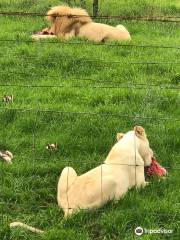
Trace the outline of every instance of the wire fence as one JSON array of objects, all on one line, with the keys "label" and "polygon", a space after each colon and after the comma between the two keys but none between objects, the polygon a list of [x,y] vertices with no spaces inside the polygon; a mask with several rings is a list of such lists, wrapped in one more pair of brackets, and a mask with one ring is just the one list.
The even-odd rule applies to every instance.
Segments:
[{"label": "wire fence", "polygon": [[[141,89],[139,90],[150,88],[159,88],[163,90],[163,89],[178,90],[180,89],[180,87],[172,85],[172,84],[150,84],[136,83],[130,82],[128,83],[120,82],[119,85],[106,86],[102,86],[86,84],[80,85],[76,84],[70,85],[41,85],[15,84],[0,84],[0,87],[6,87],[27,88],[88,88],[107,89],[120,89],[118,88],[125,89]],[[95,81],[96,85],[97,83],[106,84],[110,83],[114,84],[113,82],[105,81],[103,82],[99,81]],[[85,81],[86,79],[82,78],[84,79],[79,79],[77,80]],[[92,79],[93,82],[95,80],[93,79]],[[92,80],[87,80],[87,81],[91,81]],[[37,77],[35,76],[33,75],[33,77]],[[72,78],[68,78],[71,79],[72,81]]]},{"label": "wire fence", "polygon": [[[96,178],[91,177],[96,183],[90,197],[96,197],[99,203],[91,206],[87,197],[85,207],[77,196],[77,203],[72,202],[73,196],[71,191],[73,187],[72,180],[77,178],[76,173],[69,167],[72,163],[76,164],[74,160],[69,159],[61,160],[61,164],[67,165],[67,172],[64,172],[61,178],[62,182],[60,183],[64,189],[64,198],[58,199],[59,204],[67,215],[79,210],[86,211],[90,209],[95,212],[105,212],[103,208],[96,209],[97,206],[102,206],[109,200],[115,199],[119,200],[126,191],[122,192],[118,192],[114,187],[113,183],[110,190],[107,184],[111,184],[111,181],[107,181],[106,177],[108,177],[107,170],[112,172],[119,177],[116,170],[125,171],[130,174],[131,172],[131,184],[127,187],[139,187],[143,184],[145,184],[144,173],[144,163],[139,163],[139,152],[138,148],[139,144],[139,140],[134,132],[132,138],[133,143],[131,151],[132,155],[130,163],[122,162],[118,159],[111,161],[106,161],[99,166],[96,171]],[[157,121],[179,124],[180,118],[173,117],[149,116],[114,113],[75,111],[69,111],[44,109],[40,109],[37,102],[37,105],[33,108],[21,108],[8,106],[0,107],[0,111],[18,112],[27,113],[32,112],[36,113],[36,119],[38,113],[53,115],[53,114],[75,116],[99,117],[103,119],[108,118],[113,118],[122,119],[128,121],[133,120],[155,121],[158,125]],[[110,86],[80,85],[74,84],[69,86],[65,85],[55,85],[25,84],[1,83],[0,87],[32,88],[71,88],[88,88],[86,87],[98,88],[100,92],[103,88],[112,89],[116,88],[120,90],[124,88],[131,89],[135,88],[140,89],[158,88],[167,90],[179,90],[179,86],[157,83],[159,84],[145,83],[134,83],[106,81],[99,81],[99,83],[116,84]],[[98,64],[132,65],[171,65],[176,66],[180,64],[180,61],[149,61],[133,62],[109,61],[85,59],[75,59],[79,61]],[[115,19],[122,20],[145,21],[149,21],[172,22],[179,23],[180,21],[179,17],[168,16],[166,17],[161,16],[157,17],[135,17],[113,16],[90,16],[95,19]],[[135,48],[146,48],[155,49],[159,48],[166,49],[175,49],[179,50],[180,46],[143,45],[133,44],[129,45],[119,44],[117,45],[108,43],[103,45],[95,43],[69,42],[61,42],[61,44],[72,45],[79,45],[84,44],[96,46]],[[37,143],[37,134],[34,130],[32,141],[32,155],[33,153],[32,165],[34,168],[34,176],[35,174],[37,161],[40,160],[44,161],[46,158],[36,156],[36,152],[38,148]],[[41,13],[10,12],[0,12],[0,16],[40,17],[48,16]],[[149,212],[148,208],[145,212],[140,214],[157,217],[162,216],[176,217],[178,213],[170,212],[166,213],[158,212]],[[28,40],[0,39],[0,42],[9,43],[33,43],[36,41]],[[26,75],[26,73],[22,71],[17,72],[13,71],[9,71],[7,72],[1,71],[0,74],[13,75]],[[169,170],[175,172],[180,170],[180,165],[166,165],[165,168]],[[18,204],[9,202],[9,204],[0,200],[0,206],[15,208]],[[46,205],[32,206],[36,211],[52,207],[51,203]],[[4,185],[3,172],[8,169],[1,163],[2,181]],[[81,161],[77,164],[91,164],[94,165],[96,163],[89,161]],[[82,189],[79,193],[79,198],[83,191],[88,191],[88,187],[81,185]],[[82,81],[93,81],[97,84],[98,80],[87,78],[83,78]],[[133,215],[132,209],[127,209],[119,213],[125,214],[129,212]],[[101,239],[106,236],[104,234],[96,238],[96,234],[91,236],[95,239]],[[49,43],[56,44],[59,42],[51,41],[41,42],[42,43]],[[20,159],[28,162],[29,158],[22,156]],[[68,59],[74,60],[73,56],[63,56]],[[35,60],[38,57],[26,57],[29,59]],[[38,78],[39,76],[33,73],[32,78]],[[19,204],[23,209],[26,204]],[[6,136],[6,130],[4,130],[3,136]],[[67,79],[75,79],[77,78],[69,77]],[[78,192],[78,188],[73,191]],[[78,16],[70,16],[74,18]],[[119,154],[119,158],[121,158],[121,154]],[[48,156],[52,155],[50,152]]]},{"label": "wire fence", "polygon": [[[83,77],[64,76],[57,74],[50,74],[46,72],[39,74],[37,73],[31,72],[31,73],[23,71],[17,71],[8,70],[8,72],[4,70],[5,71],[0,71],[1,76],[7,76],[5,77],[11,76],[14,78],[18,76],[27,77],[32,77],[33,79],[48,78],[52,78],[59,79],[64,82],[69,81],[76,81],[75,83],[53,84],[43,85],[45,84],[33,84],[35,83],[28,84],[24,84],[18,83],[20,84],[9,83],[11,84],[5,83],[0,83],[0,86],[2,87],[31,88],[83,88],[92,88],[107,89],[105,88],[114,89],[124,88],[137,89],[142,89],[153,88],[163,90],[163,89],[178,90],[180,88],[178,84],[166,83],[162,83],[159,81],[155,81],[158,83],[150,83],[152,82],[144,83],[139,83],[135,81],[127,81],[129,80],[124,81],[124,77],[122,80],[119,79],[115,81],[111,80],[98,79]],[[149,62],[145,64],[147,68],[151,63]],[[137,63],[138,66],[141,63]],[[36,70],[32,68],[31,70]],[[173,62],[172,65],[174,65]],[[83,83],[86,82],[86,84]],[[12,55],[11,58],[12,60]],[[124,64],[125,65],[128,63]]]},{"label": "wire fence", "polygon": [[33,40],[19,39],[0,39],[0,42],[4,42],[6,43],[10,42],[17,43],[24,43],[47,44],[54,44],[71,45],[77,45],[94,46],[108,47],[112,47],[119,48],[117,47],[132,48],[151,48],[173,49],[180,49],[180,46],[174,46],[156,45],[152,45],[134,44],[118,44],[120,43],[114,44],[108,43],[104,44],[100,43],[86,42],[81,41],[79,42],[73,42],[67,41],[69,42],[59,41],[60,40],[56,41],[38,41],[38,42]]},{"label": "wire fence", "polygon": [[[117,20],[140,21],[153,21],[164,22],[179,23],[180,21],[180,17],[178,16],[166,16],[168,17],[161,16],[153,17],[149,16],[145,17],[137,16],[110,16],[104,15],[106,16],[100,15],[102,16],[97,16],[91,15],[93,16],[89,16],[93,19],[106,20],[113,19]],[[2,12],[1,10],[0,15],[3,16],[10,16],[29,17],[44,17],[48,16],[59,17],[59,15],[51,14],[37,13],[36,11],[35,13],[31,12]],[[67,17],[73,18],[77,18],[81,16],[86,17],[90,17],[86,15],[65,15],[61,14],[60,17],[69,16]]]},{"label": "wire fence", "polygon": [[[100,59],[84,59],[84,57],[78,58],[74,58],[74,56],[68,55],[61,55],[61,58],[73,60],[72,61],[87,63],[96,63],[98,65],[103,64],[103,66],[107,64],[112,65],[116,64],[121,65],[128,65],[126,64],[133,65],[180,65],[180,62],[178,61],[131,61],[126,62],[124,61],[108,61]],[[37,56],[29,56],[27,57],[23,57],[23,59],[37,59]],[[12,56],[15,58],[19,58],[20,57]],[[51,56],[50,59],[52,58]],[[55,60],[54,62],[56,62]],[[52,62],[53,64],[53,61]]]},{"label": "wire fence", "polygon": [[179,122],[180,120],[180,118],[172,118],[166,117],[168,118],[163,117],[155,116],[150,117],[134,115],[134,116],[122,114],[105,113],[91,112],[77,112],[69,111],[51,110],[47,109],[31,108],[7,108],[9,107],[3,108],[1,106],[0,110],[18,111],[23,112],[32,112],[43,113],[47,113],[51,114],[52,113],[56,114],[71,115],[88,115],[95,116],[108,117],[125,118],[132,119],[137,118],[135,119],[153,120],[159,120]]}]

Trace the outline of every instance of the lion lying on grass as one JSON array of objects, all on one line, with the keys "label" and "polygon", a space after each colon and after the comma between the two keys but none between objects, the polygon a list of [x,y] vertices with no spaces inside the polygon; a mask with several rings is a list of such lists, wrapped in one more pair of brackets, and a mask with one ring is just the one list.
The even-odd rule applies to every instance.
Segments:
[{"label": "lion lying on grass", "polygon": [[104,42],[114,40],[119,41],[126,40],[130,40],[131,38],[129,33],[125,27],[121,25],[115,27],[105,24],[97,23],[93,22],[91,18],[85,10],[80,8],[73,8],[66,6],[57,6],[49,10],[47,14],[47,19],[51,24],[51,28],[46,28],[40,33],[34,34],[32,37],[37,40],[44,38],[52,38],[57,37],[67,39],[77,36],[78,37],[87,39],[91,41],[100,42]]},{"label": "lion lying on grass", "polygon": [[128,190],[134,186],[139,187],[144,187],[146,184],[144,170],[144,166],[150,166],[152,160],[153,154],[146,136],[145,130],[142,127],[138,126],[132,131],[130,131],[123,135],[110,151],[104,163],[99,166],[80,176],[77,176],[77,174],[73,168],[69,167],[64,168],[61,174],[58,185],[58,192],[57,196],[58,204],[64,210],[65,216],[81,209],[87,209],[98,208],[102,206],[110,200],[120,200]]},{"label": "lion lying on grass", "polygon": [[[144,170],[144,166],[150,166],[152,160],[153,154],[151,149],[144,129],[137,125],[133,130],[126,133],[118,135],[118,141],[112,148],[103,164],[93,169],[82,175],[78,176],[74,169],[70,167],[64,168],[59,179],[57,190],[57,199],[59,207],[63,209],[65,216],[68,216],[82,209],[94,209],[102,206],[111,200],[118,200],[122,198],[131,187],[145,187],[146,185]],[[34,232],[44,232],[40,230],[19,222],[10,223],[10,227],[15,227],[19,226],[30,230]]]}]

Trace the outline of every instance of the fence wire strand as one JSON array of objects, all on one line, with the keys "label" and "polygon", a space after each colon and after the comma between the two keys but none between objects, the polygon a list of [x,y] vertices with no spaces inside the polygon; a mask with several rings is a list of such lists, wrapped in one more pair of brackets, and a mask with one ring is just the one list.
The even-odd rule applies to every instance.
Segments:
[{"label": "fence wire strand", "polygon": [[[72,55],[61,55],[60,57],[64,60],[70,59],[75,62],[80,62],[87,63],[85,62],[91,63],[110,64],[115,65],[113,64],[124,65],[180,65],[180,61],[127,61],[129,62],[121,61],[108,61],[100,59],[85,59],[84,57],[78,58],[76,58]],[[24,58],[20,57],[22,59],[35,59],[40,60],[36,57],[22,57]],[[20,58],[15,56],[13,57],[18,59]],[[56,62],[57,61],[53,62],[56,63]]]},{"label": "fence wire strand", "polygon": [[177,122],[180,121],[180,118],[168,118],[155,116],[153,117],[144,116],[134,115],[136,116],[121,114],[109,113],[91,112],[80,112],[66,111],[54,110],[44,109],[22,108],[4,108],[0,107],[0,110],[18,111],[23,112],[34,112],[51,113],[59,114],[76,115],[88,115],[99,116],[114,117],[123,118],[127,118],[132,119],[130,118],[149,120],[160,120],[169,121],[173,121]]},{"label": "fence wire strand", "polygon": [[[50,207],[56,207],[57,209],[57,205],[53,203],[54,204],[51,203],[42,205],[36,206],[32,206],[31,208],[28,204],[27,207],[28,208],[30,208],[30,210],[35,210],[33,211],[44,209],[48,209]],[[22,206],[24,210],[25,207],[26,209],[26,204],[19,203],[15,202],[12,203],[8,202],[2,202],[1,200],[0,205],[5,206],[3,205],[13,208],[17,206]],[[134,215],[134,213],[138,214],[139,213],[135,209],[127,208],[129,209],[119,211],[120,214],[133,213]],[[174,216],[175,214],[179,215],[180,213],[180,212],[171,213],[171,212],[166,213],[160,212],[159,212],[160,210],[158,209],[158,215],[163,216]],[[157,216],[157,212],[149,211],[149,209],[144,209],[144,212],[140,212],[139,214],[148,215],[153,215]],[[99,209],[81,209],[81,211],[89,211],[89,210],[93,213],[94,212],[102,212],[105,210],[100,208]]]},{"label": "fence wire strand", "polygon": [[[0,84],[0,87],[4,87],[9,88],[9,87],[28,88],[84,88],[88,88],[107,89],[138,89],[136,90],[148,89],[149,87],[154,88],[154,87],[159,89],[161,90],[165,89],[174,90],[180,90],[180,87],[171,85],[167,85],[163,84],[162,85],[154,84],[144,84],[129,82],[130,83],[125,83],[121,82],[123,83],[119,83],[119,85],[111,85],[107,86],[93,85],[92,84],[80,85],[75,84],[71,85],[67,84],[69,85],[31,85],[19,84],[21,85],[15,84]],[[100,84],[104,83],[108,84],[111,82],[107,81],[108,82],[104,81],[105,82],[95,82],[95,84]],[[83,80],[82,78],[81,80]]]},{"label": "fence wire strand", "polygon": [[118,20],[137,21],[148,21],[153,22],[151,21],[164,22],[179,23],[180,21],[180,17],[178,16],[155,16],[157,17],[151,16],[121,16],[116,15],[112,16],[108,15],[102,15],[98,16],[90,15],[89,16],[85,15],[81,15],[65,14],[58,15],[54,14],[49,14],[34,12],[26,12],[18,11],[14,12],[6,11],[0,11],[0,16],[10,16],[29,17],[45,17],[49,16],[56,17],[67,17],[71,18],[86,17],[91,17],[92,19],[105,20]]},{"label": "fence wire strand", "polygon": [[44,40],[37,41],[33,40],[17,39],[0,39],[0,42],[5,42],[5,43],[9,42],[20,43],[26,43],[43,44],[54,44],[71,45],[77,45],[94,46],[112,47],[114,47],[119,48],[117,47],[132,48],[150,48],[174,49],[180,49],[180,46],[160,45],[153,45],[135,44],[119,44],[104,43],[106,44],[100,43],[96,43],[83,41],[75,42],[65,41],[67,42],[61,41],[42,41]]},{"label": "fence wire strand", "polygon": [[[140,165],[136,163],[136,158],[135,160],[135,164],[129,164],[117,163],[113,163],[103,162],[102,164],[102,161],[98,161],[96,165],[98,164],[110,166],[121,166],[136,167],[140,167],[138,166],[142,167],[144,165]],[[168,169],[173,171],[180,170],[180,163],[179,165],[169,166],[170,165],[165,165],[164,168]],[[65,160],[61,159],[60,162],[64,164],[65,162],[69,168],[70,164],[77,164],[77,162],[74,160],[69,159]],[[95,165],[95,162],[89,161],[81,161],[83,160],[79,161],[78,160],[78,164],[82,165],[80,164],[87,165],[85,164]],[[39,162],[39,160],[47,163],[47,159],[48,160],[50,159],[44,158],[34,157],[35,165],[38,160]],[[24,161],[29,160],[29,158],[25,157],[19,157]],[[136,157],[136,152],[135,154],[135,159]],[[35,166],[35,171],[36,169],[36,164]],[[56,163],[55,161],[54,163]],[[3,162],[2,163],[3,165]]]}]

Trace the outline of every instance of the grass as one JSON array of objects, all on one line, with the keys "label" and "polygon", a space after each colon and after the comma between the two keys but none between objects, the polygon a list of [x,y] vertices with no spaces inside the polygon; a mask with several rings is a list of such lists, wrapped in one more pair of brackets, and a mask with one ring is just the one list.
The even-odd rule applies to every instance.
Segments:
[{"label": "grass", "polygon": [[[0,149],[8,149],[15,154],[14,163],[12,167],[0,162],[0,210],[1,218],[0,239],[24,240],[35,239],[55,240],[72,239],[135,239],[134,228],[140,226],[150,229],[166,228],[174,231],[173,235],[144,235],[140,239],[179,239],[179,169],[179,149],[180,141],[178,133],[180,125],[175,119],[179,119],[179,93],[177,89],[169,89],[149,86],[155,84],[177,88],[180,80],[179,64],[172,64],[179,61],[180,53],[178,49],[113,47],[104,44],[97,46],[81,39],[72,39],[69,45],[55,39],[52,44],[45,41],[41,43],[19,42],[1,42],[0,47],[0,85],[6,84],[15,86],[1,86],[1,98],[5,94],[14,94],[14,101],[12,105],[7,105],[0,101],[0,132],[1,136]],[[170,167],[167,181],[152,181],[147,188],[137,191],[133,189],[117,204],[109,203],[98,211],[82,212],[67,220],[63,220],[63,211],[57,207],[56,198],[56,189],[58,178],[63,168],[69,163],[80,174],[96,166],[103,161],[114,142],[117,132],[126,132],[136,124],[144,126],[146,130],[152,147],[163,166]],[[132,35],[132,42],[123,44],[174,45],[179,45],[180,28],[177,23],[122,21]],[[117,1],[113,0],[110,7],[107,1],[100,2],[100,14],[148,16],[152,15],[166,15],[177,16],[180,11],[179,1]],[[32,33],[46,26],[44,18],[20,17],[1,17],[0,22],[1,26],[0,39],[29,40]],[[60,4],[57,0],[45,1],[15,1],[1,0],[0,11],[18,11],[45,12],[50,6]],[[13,220],[19,220],[46,230],[46,233],[40,236],[18,229],[11,231],[8,226]],[[60,145],[58,151],[51,154],[45,150],[46,143],[56,142]],[[130,62],[161,62],[161,64],[130,64]],[[90,112],[96,114],[68,114],[68,112]],[[117,25],[119,21],[111,20],[108,24]],[[91,11],[91,2],[87,0],[87,8]],[[135,88],[136,84],[147,84],[143,87]],[[29,111],[18,111],[13,109],[32,109]],[[43,85],[50,86],[55,85],[60,87],[42,87]],[[14,85],[29,85],[29,87],[18,86]]]}]

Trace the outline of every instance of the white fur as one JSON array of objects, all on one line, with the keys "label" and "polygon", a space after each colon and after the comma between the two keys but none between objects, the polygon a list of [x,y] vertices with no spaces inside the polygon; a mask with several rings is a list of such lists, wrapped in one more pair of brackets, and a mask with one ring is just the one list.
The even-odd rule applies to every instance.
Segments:
[{"label": "white fur", "polygon": [[[130,40],[131,38],[130,34],[127,29],[123,25],[119,25],[115,27],[105,24],[93,22],[91,18],[85,10],[80,8],[72,8],[68,6],[62,6],[57,6],[50,9],[47,14],[48,15],[47,19],[51,25],[50,32],[54,33],[54,35],[60,38],[63,38],[67,40],[74,37],[86,38],[86,39],[97,42],[103,42],[115,40],[117,41]],[[31,37],[36,40],[47,38],[52,38],[52,35],[46,35],[44,36],[40,34],[36,34]]]},{"label": "white fur", "polygon": [[80,176],[78,176],[73,168],[69,167],[64,168],[60,176],[57,191],[58,191],[57,196],[58,204],[64,211],[66,216],[80,209],[88,209],[100,207],[110,200],[119,200],[128,190],[134,186],[139,187],[146,185],[144,173],[144,166],[151,164],[152,151],[149,146],[149,143],[146,137],[138,137],[134,130],[123,135],[123,136],[113,147],[109,153],[104,163],[97,167]]},{"label": "white fur", "polygon": [[115,40],[119,41],[126,40],[130,40],[131,38],[129,33],[125,27],[121,25],[119,25],[116,27],[111,26],[106,24],[91,22],[84,25],[83,25],[79,28],[79,32],[77,36],[84,38],[86,38],[89,40],[97,42],[108,41]]},{"label": "white fur", "polygon": [[[59,179],[57,190],[57,197],[58,205],[64,210],[65,216],[69,215],[80,209],[91,209],[100,207],[110,200],[118,200],[123,197],[128,190],[134,186],[138,187],[142,187],[146,186],[144,171],[144,166],[147,166],[151,164],[151,160],[153,153],[149,145],[149,143],[143,128],[136,126],[133,131],[130,131],[125,134],[121,133],[117,136],[118,141],[112,148],[103,164],[95,168],[80,176],[78,176],[73,168],[69,167],[64,168]],[[21,227],[36,233],[43,233],[43,231],[20,222],[14,222],[10,224],[10,228],[17,227]]]}]

